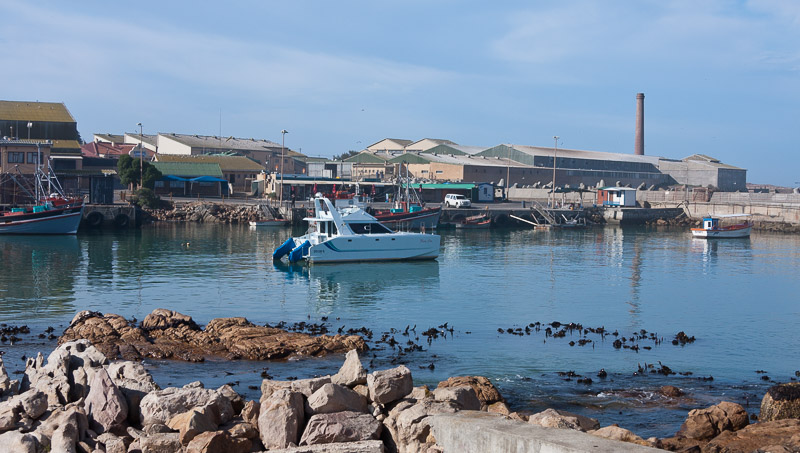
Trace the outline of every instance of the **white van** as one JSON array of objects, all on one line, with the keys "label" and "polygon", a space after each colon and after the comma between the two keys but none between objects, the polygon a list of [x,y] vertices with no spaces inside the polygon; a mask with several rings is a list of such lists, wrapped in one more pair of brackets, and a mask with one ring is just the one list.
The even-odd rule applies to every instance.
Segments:
[{"label": "white van", "polygon": [[452,207],[461,208],[470,207],[472,202],[463,195],[459,194],[446,194],[444,202],[446,207]]}]

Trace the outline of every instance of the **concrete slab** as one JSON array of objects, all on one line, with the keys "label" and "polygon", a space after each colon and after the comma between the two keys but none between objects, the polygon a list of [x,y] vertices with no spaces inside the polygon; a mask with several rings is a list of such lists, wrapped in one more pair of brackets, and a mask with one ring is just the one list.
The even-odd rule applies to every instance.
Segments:
[{"label": "concrete slab", "polygon": [[578,431],[565,429],[547,428],[507,419],[498,414],[475,411],[462,411],[457,413],[434,415],[429,420],[437,445],[443,448],[445,453],[481,453],[485,452],[502,453],[548,453],[623,452],[646,453],[662,451],[657,449],[602,438]]}]

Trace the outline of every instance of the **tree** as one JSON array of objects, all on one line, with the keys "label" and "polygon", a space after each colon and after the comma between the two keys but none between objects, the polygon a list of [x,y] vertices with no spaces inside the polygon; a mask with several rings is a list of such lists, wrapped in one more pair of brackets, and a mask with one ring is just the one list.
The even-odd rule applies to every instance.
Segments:
[{"label": "tree", "polygon": [[340,155],[335,155],[333,156],[333,160],[342,160],[342,161],[350,157],[360,154],[361,151],[350,150]]},{"label": "tree", "polygon": [[140,159],[134,159],[128,155],[122,155],[119,159],[117,167],[118,174],[122,183],[131,186],[140,184],[140,172],[143,176],[144,182],[143,186],[152,190],[155,182],[163,176],[161,172],[151,164],[145,161],[140,163]]}]

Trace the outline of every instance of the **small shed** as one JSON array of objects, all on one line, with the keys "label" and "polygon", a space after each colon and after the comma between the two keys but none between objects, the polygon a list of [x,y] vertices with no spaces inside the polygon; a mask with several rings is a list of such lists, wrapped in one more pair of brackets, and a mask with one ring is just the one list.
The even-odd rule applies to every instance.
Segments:
[{"label": "small shed", "polygon": [[597,190],[597,205],[610,206],[635,207],[636,205],[636,188],[616,187],[604,187]]}]

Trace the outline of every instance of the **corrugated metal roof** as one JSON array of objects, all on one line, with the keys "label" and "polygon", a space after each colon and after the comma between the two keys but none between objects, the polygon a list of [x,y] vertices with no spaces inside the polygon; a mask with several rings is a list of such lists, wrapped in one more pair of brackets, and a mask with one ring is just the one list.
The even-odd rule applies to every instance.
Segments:
[{"label": "corrugated metal roof", "polygon": [[219,164],[215,163],[198,163],[176,162],[151,162],[163,175],[169,175],[185,177],[211,176],[221,178],[223,175]]},{"label": "corrugated metal roof", "polygon": [[[262,151],[267,150],[281,150],[281,144],[261,139],[249,138],[224,137],[167,133],[160,133],[159,136],[167,139],[176,141],[184,145],[196,148],[207,148],[214,149]],[[303,154],[293,151],[289,147],[285,147],[285,155],[288,157],[294,157],[303,156]]]},{"label": "corrugated metal roof", "polygon": [[99,133],[92,134],[96,140],[98,140],[115,143],[124,143],[124,134],[115,134],[105,133],[107,134]]},{"label": "corrugated metal roof", "polygon": [[365,151],[350,157],[344,160],[344,162],[363,163],[370,163],[381,164],[386,163],[387,160],[385,155],[378,155],[372,152]]},{"label": "corrugated metal roof", "polygon": [[240,156],[206,155],[200,155],[188,156],[180,155],[158,154],[157,158],[159,162],[203,163],[217,163],[222,171],[244,171],[259,172],[265,169],[261,164],[246,157]]},{"label": "corrugated metal roof", "polygon": [[63,103],[41,102],[13,101],[0,101],[0,119],[6,120],[50,122],[59,122],[74,123],[76,122]]},{"label": "corrugated metal roof", "polygon": [[486,147],[474,146],[465,146],[453,144],[441,144],[439,145],[424,151],[424,153],[439,154],[470,155],[474,155],[487,149]]},{"label": "corrugated metal roof", "polygon": [[80,143],[76,140],[53,140],[52,148],[69,149],[73,149],[77,151],[75,152],[80,152],[81,147]]}]

